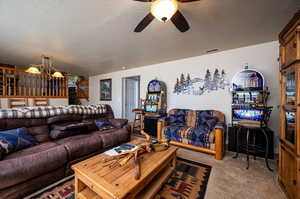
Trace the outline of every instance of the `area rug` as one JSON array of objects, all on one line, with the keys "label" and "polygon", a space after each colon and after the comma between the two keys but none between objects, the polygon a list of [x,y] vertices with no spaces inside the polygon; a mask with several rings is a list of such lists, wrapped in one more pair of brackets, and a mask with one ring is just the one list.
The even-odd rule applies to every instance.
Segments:
[{"label": "area rug", "polygon": [[[177,164],[176,169],[166,183],[154,198],[157,199],[202,199],[204,198],[211,170],[211,166],[196,162],[190,161],[185,159],[177,158]],[[33,195],[25,198],[27,199],[75,199],[74,194],[74,177],[71,176],[40,191]]]}]

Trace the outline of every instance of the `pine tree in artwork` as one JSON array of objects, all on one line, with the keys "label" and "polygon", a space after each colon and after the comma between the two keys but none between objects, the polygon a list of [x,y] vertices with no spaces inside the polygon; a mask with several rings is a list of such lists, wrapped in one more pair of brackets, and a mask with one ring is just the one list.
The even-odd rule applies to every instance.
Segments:
[{"label": "pine tree in artwork", "polygon": [[187,77],[186,83],[187,81],[187,86],[190,86],[191,82],[190,74],[188,74]]},{"label": "pine tree in artwork", "polygon": [[185,78],[183,72],[180,77],[180,84],[181,90],[182,92],[185,87]]},{"label": "pine tree in artwork", "polygon": [[211,74],[209,70],[207,70],[206,73],[205,77],[205,81],[211,81]]},{"label": "pine tree in artwork", "polygon": [[178,77],[174,88],[174,93],[179,94],[180,92],[180,87],[179,83],[180,85],[179,80]]},{"label": "pine tree in artwork", "polygon": [[219,86],[220,80],[220,75],[218,69],[215,69],[214,75],[213,78],[213,84],[212,88],[213,90],[217,90]]},{"label": "pine tree in artwork", "polygon": [[206,73],[204,81],[204,89],[208,91],[212,90],[211,89],[211,83],[212,81],[211,74],[209,70],[207,70]]},{"label": "pine tree in artwork", "polygon": [[225,72],[226,71],[222,70],[221,75],[219,86],[219,88],[224,89],[225,89],[226,83],[225,76]]}]

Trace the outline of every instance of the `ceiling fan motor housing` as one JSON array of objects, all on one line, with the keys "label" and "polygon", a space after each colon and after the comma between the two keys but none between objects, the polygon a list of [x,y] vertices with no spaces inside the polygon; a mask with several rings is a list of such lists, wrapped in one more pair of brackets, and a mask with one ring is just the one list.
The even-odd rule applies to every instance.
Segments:
[{"label": "ceiling fan motor housing", "polygon": [[148,2],[152,2],[151,5],[151,12],[143,18],[141,22],[138,24],[134,30],[134,32],[142,32],[155,18],[164,23],[170,20],[176,27],[180,32],[184,32],[189,31],[190,27],[187,21],[180,11],[178,9],[178,2],[182,3],[186,3],[196,1],[200,1],[198,0],[135,0],[133,1]]}]

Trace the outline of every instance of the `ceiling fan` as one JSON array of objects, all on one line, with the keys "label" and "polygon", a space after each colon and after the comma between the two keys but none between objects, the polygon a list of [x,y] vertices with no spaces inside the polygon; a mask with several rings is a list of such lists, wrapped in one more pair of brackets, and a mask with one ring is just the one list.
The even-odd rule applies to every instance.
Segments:
[{"label": "ceiling fan", "polygon": [[200,0],[133,0],[135,1],[146,2],[150,2],[152,3],[150,12],[137,26],[134,31],[135,32],[141,32],[156,18],[161,21],[164,22],[168,22],[166,21],[171,20],[178,30],[182,32],[186,32],[190,27],[187,21],[180,11],[178,9],[178,2],[182,3],[186,3],[191,2],[198,1]]}]

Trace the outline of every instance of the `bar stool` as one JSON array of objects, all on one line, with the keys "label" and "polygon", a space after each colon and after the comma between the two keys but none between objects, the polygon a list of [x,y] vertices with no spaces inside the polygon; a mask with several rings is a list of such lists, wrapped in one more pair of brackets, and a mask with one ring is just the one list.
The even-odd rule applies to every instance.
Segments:
[{"label": "bar stool", "polygon": [[[232,158],[237,158],[239,154],[240,149],[244,149],[246,151],[247,157],[247,165],[246,169],[249,169],[250,164],[249,159],[249,157],[250,153],[254,154],[254,160],[256,160],[256,152],[260,152],[264,153],[266,166],[270,172],[274,170],[270,168],[268,160],[269,152],[269,139],[266,132],[267,128],[267,123],[269,119],[272,109],[272,107],[268,107],[266,111],[264,120],[255,124],[255,122],[245,121],[240,121],[238,125],[238,129],[236,139],[236,155]],[[256,134],[259,132],[263,133],[265,140],[266,145],[265,148],[262,147],[256,144]],[[239,142],[239,138],[243,133],[242,129],[246,129],[246,144],[240,144]],[[250,142],[250,137],[252,133],[253,135],[253,142]]]},{"label": "bar stool", "polygon": [[[241,148],[245,150],[246,150],[247,156],[247,165],[246,169],[249,169],[250,164],[249,159],[250,152],[254,154],[254,159],[256,159],[256,152],[261,152],[265,154],[265,159],[266,167],[269,169],[267,170],[274,171],[270,168],[268,160],[269,152],[269,140],[266,132],[266,128],[254,127],[249,126],[239,125],[239,128],[237,132],[237,139],[236,150],[236,154],[233,158],[237,158],[239,154],[239,152]],[[263,133],[265,140],[266,145],[264,149],[263,147],[257,145],[255,141],[256,139],[256,134],[259,132]],[[246,144],[244,145],[239,143],[239,136],[243,135],[242,130],[242,129],[246,129]],[[251,143],[249,137],[250,139],[251,134],[253,134],[253,142]]]},{"label": "bar stool", "polygon": [[144,113],[145,115],[144,109],[134,109],[131,111],[135,113],[133,124],[131,126],[131,132],[134,133],[136,129],[137,130],[140,132],[142,129],[143,131],[144,125]]}]

